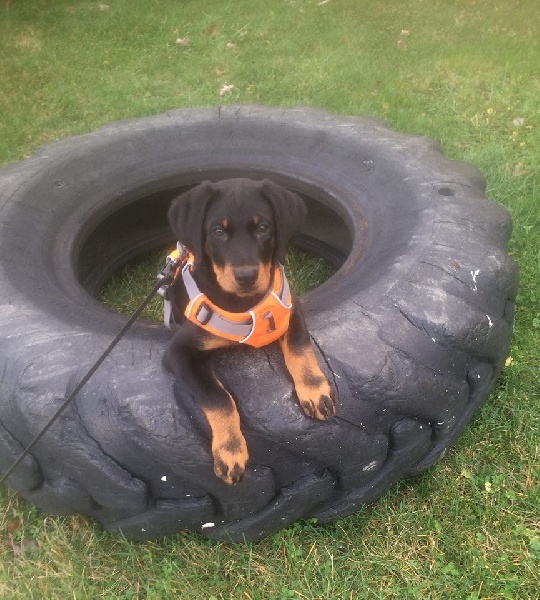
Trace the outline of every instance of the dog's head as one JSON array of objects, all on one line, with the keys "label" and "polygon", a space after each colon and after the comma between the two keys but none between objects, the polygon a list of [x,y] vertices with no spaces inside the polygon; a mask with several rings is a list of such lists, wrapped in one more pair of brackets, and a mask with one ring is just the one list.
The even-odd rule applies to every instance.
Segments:
[{"label": "dog's head", "polygon": [[270,285],[273,267],[277,261],[282,262],[289,243],[304,221],[306,210],[304,203],[298,195],[268,180],[258,181],[246,179],[229,179],[214,183],[207,181],[202,183],[175,199],[168,214],[170,225],[178,240],[194,254],[196,271],[200,265],[209,263],[219,286],[223,291],[241,296],[251,296],[265,292]]}]

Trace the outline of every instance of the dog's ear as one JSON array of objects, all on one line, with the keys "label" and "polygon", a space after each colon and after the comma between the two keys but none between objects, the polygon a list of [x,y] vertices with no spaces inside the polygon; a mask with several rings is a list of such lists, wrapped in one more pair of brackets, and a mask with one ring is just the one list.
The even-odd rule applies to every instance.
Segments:
[{"label": "dog's ear", "polygon": [[271,206],[273,211],[276,224],[275,233],[275,254],[278,261],[283,262],[289,244],[293,237],[303,225],[307,212],[304,201],[295,193],[269,180],[266,179],[261,182],[261,193]]},{"label": "dog's ear", "polygon": [[170,206],[168,213],[168,218],[171,228],[177,239],[191,251],[199,261],[203,253],[203,228],[206,211],[208,204],[214,193],[211,181],[206,181],[193,188],[177,197]]}]

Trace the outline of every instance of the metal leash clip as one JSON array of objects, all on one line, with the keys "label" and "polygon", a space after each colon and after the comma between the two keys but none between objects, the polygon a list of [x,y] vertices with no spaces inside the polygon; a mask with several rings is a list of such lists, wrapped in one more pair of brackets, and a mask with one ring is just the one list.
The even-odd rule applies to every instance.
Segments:
[{"label": "metal leash clip", "polygon": [[170,289],[176,277],[179,268],[185,261],[189,253],[188,249],[181,243],[177,242],[176,250],[166,257],[166,263],[164,268],[157,276],[158,282],[163,282],[157,292],[164,300],[164,324],[170,329],[172,313],[172,306],[170,300]]}]

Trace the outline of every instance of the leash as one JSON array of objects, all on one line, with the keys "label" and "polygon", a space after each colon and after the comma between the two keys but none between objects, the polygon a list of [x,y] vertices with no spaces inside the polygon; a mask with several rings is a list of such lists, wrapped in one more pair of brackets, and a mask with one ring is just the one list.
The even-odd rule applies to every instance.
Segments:
[{"label": "leash", "polygon": [[154,295],[159,292],[161,288],[166,288],[170,287],[176,278],[180,266],[185,259],[185,257],[182,252],[177,260],[169,260],[158,276],[158,281],[129,319],[124,325],[103,353],[80,381],[75,388],[64,401],[40,432],[35,437],[4,475],[0,479],[0,484],[3,484],[6,480],[17,467],[29,454],[32,450],[54,423],[65,409],[73,400],[113,350],[137,319]]}]

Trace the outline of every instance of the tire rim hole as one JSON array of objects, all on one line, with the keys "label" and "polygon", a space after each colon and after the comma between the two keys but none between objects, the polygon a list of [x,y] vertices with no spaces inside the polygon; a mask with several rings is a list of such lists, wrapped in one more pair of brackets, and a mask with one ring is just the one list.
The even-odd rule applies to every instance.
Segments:
[{"label": "tire rim hole", "polygon": [[[156,275],[163,267],[166,256],[174,246],[175,242],[167,220],[168,208],[175,197],[205,180],[215,181],[237,177],[248,177],[254,179],[270,178],[302,196],[308,209],[308,216],[304,227],[294,242],[285,265],[293,289],[300,297],[330,278],[345,262],[353,246],[353,233],[346,214],[340,213],[339,202],[326,191],[315,185],[286,177],[278,173],[234,171],[208,171],[181,175],[164,181],[156,181],[125,191],[123,195],[107,203],[107,213],[93,215],[93,220],[83,225],[77,244],[76,275],[80,284],[88,294],[116,312],[131,314],[154,285]],[[162,321],[162,300],[158,295],[142,315],[143,320]]]},{"label": "tire rim hole", "polygon": [[163,182],[155,181],[140,188],[126,191],[123,197],[115,199],[114,204],[118,209],[109,212],[103,216],[95,215],[93,221],[83,226],[77,245],[79,249],[76,261],[77,279],[86,292],[96,299],[100,299],[107,282],[127,264],[159,248],[164,253],[162,260],[175,243],[167,221],[167,211],[174,197],[207,179],[215,181],[237,177],[249,177],[255,179],[269,177],[302,196],[308,208],[308,216],[305,226],[295,242],[300,249],[322,258],[336,270],[346,261],[353,245],[353,234],[344,217],[336,210],[336,200],[325,191],[310,184],[285,177],[277,173],[244,172],[240,171],[210,172],[178,176],[178,181],[171,185],[171,181]]},{"label": "tire rim hole", "polygon": [[[119,313],[131,315],[146,296],[155,282],[156,275],[164,265],[166,255],[171,251],[172,247],[162,247],[154,250],[130,261],[112,275],[105,284],[99,296],[100,302]],[[293,246],[288,252],[284,266],[292,288],[294,292],[301,296],[322,284],[335,273],[335,269],[325,258]],[[163,299],[156,294],[142,314],[141,319],[145,320],[161,322],[163,317]]]}]

